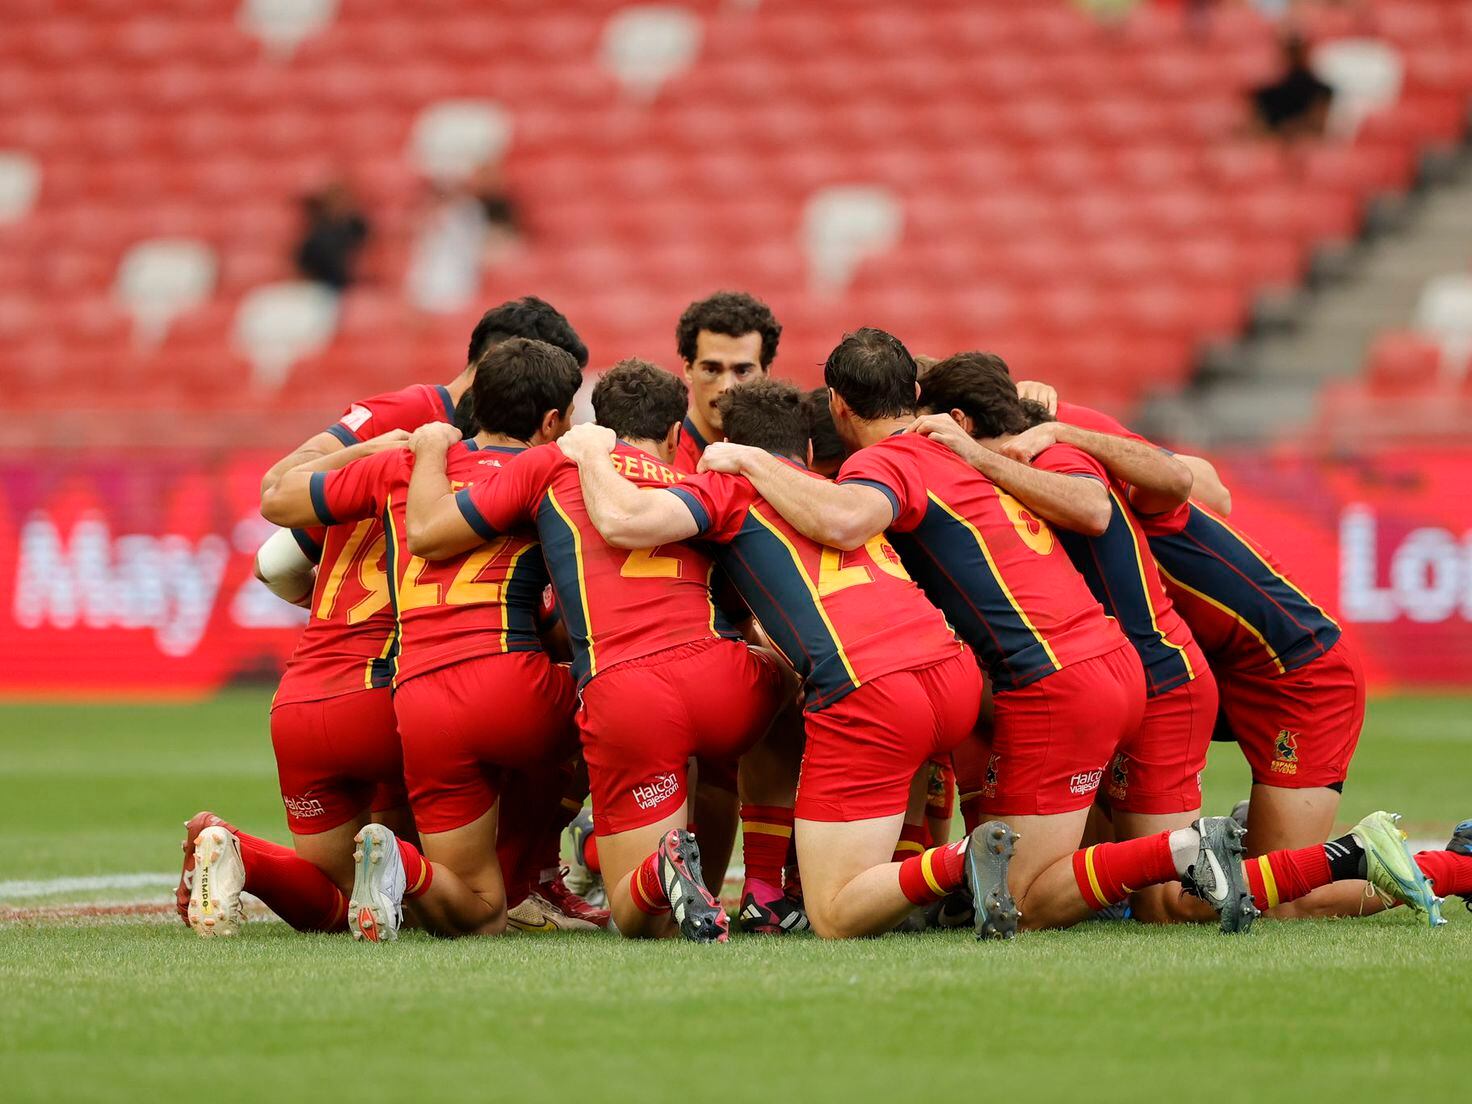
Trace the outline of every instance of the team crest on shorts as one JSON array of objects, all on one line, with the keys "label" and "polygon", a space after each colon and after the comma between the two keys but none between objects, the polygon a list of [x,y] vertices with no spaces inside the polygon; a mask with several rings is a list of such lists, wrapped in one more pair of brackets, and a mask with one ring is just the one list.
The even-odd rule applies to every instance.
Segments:
[{"label": "team crest on shorts", "polygon": [[1283,774],[1296,774],[1298,767],[1297,739],[1299,734],[1291,730],[1281,729],[1277,735],[1275,742],[1275,758],[1271,766],[1273,772]]},{"label": "team crest on shorts", "polygon": [[998,785],[998,769],[1000,758],[998,754],[991,754],[989,759],[982,788],[983,795],[989,798],[995,798]]},{"label": "team crest on shorts", "polygon": [[1111,764],[1108,792],[1110,796],[1116,799],[1123,799],[1127,796],[1128,782],[1128,759],[1123,753],[1117,753]]}]

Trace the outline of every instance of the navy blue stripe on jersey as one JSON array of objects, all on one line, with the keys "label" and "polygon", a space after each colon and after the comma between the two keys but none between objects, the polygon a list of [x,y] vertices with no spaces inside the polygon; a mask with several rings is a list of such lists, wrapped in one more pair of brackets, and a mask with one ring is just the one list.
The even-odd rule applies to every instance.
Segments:
[{"label": "navy blue stripe on jersey", "polygon": [[455,420],[455,406],[448,390],[444,385],[435,385],[435,389],[442,403],[445,413],[446,421],[453,424]]},{"label": "navy blue stripe on jersey", "polygon": [[960,637],[973,648],[998,690],[1021,688],[1060,669],[1041,637],[1029,627],[992,570],[975,534],[932,494],[924,517],[919,527],[908,533],[890,532],[889,537],[911,577],[942,612]]},{"label": "navy blue stripe on jersey", "polygon": [[1176,534],[1149,537],[1149,545],[1162,569],[1180,583],[1229,611],[1252,629],[1265,644],[1268,657],[1284,670],[1292,671],[1323,655],[1339,640],[1341,629],[1327,614],[1273,568],[1231,528],[1204,511],[1192,506],[1185,527]]},{"label": "navy blue stripe on jersey", "polygon": [[508,651],[543,650],[537,625],[544,591],[549,581],[548,573],[539,547],[530,547],[521,553],[506,577],[503,589],[503,604]]},{"label": "navy blue stripe on jersey", "polygon": [[320,563],[323,550],[321,545],[305,530],[293,527],[290,532],[298,546],[306,557],[314,563]]},{"label": "navy blue stripe on jersey", "polygon": [[360,439],[356,434],[341,423],[334,423],[324,431],[333,436],[347,448],[362,443]]},{"label": "navy blue stripe on jersey", "polygon": [[326,503],[325,490],[326,472],[313,472],[309,480],[309,491],[311,503],[315,513],[321,523],[328,526],[338,524],[337,520],[331,513]]},{"label": "navy blue stripe on jersey", "polygon": [[472,500],[470,488],[464,488],[456,493],[455,500],[460,512],[468,524],[482,540],[487,541],[495,539],[498,534],[480,512]]},{"label": "navy blue stripe on jersey", "polygon": [[820,609],[813,583],[774,527],[749,511],[731,543],[712,547],[717,560],[768,635],[804,681],[806,710],[818,711],[838,701],[860,685],[849,669],[840,644]]},{"label": "navy blue stripe on jersey", "polygon": [[687,414],[682,423],[682,433],[691,437],[702,452],[708,447],[708,443],[699,432],[691,418]]},{"label": "navy blue stripe on jersey", "polygon": [[550,492],[539,503],[536,518],[543,556],[567,631],[573,657],[571,670],[577,685],[582,687],[592,675],[592,658],[590,652],[590,630],[585,617],[578,546],[579,535],[552,504]]},{"label": "navy blue stripe on jersey", "polygon": [[1153,604],[1143,576],[1135,533],[1118,498],[1111,492],[1111,517],[1104,534],[1090,538],[1061,528],[1054,529],[1067,554],[1109,616],[1113,617],[1139,655],[1145,672],[1148,697],[1158,696],[1189,682],[1194,675],[1182,650],[1169,642],[1157,627]]},{"label": "navy blue stripe on jersey", "polygon": [[697,535],[704,534],[710,527],[710,518],[708,513],[692,493],[677,486],[673,486],[667,489],[684,503],[689,510],[698,526]]},{"label": "navy blue stripe on jersey", "polygon": [[385,535],[385,574],[388,584],[390,603],[394,618],[391,643],[385,655],[372,661],[372,686],[393,685],[397,676],[398,660],[401,651],[402,629],[399,596],[398,536],[392,513],[392,499],[386,504],[381,517]]}]

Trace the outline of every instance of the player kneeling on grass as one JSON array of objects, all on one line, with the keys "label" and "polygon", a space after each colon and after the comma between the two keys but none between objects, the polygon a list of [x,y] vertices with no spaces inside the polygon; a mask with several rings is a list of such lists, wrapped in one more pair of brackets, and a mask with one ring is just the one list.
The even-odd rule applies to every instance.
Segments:
[{"label": "player kneeling on grass", "polygon": [[[380,825],[360,832],[350,921],[356,935],[375,941],[395,936],[405,895],[430,930],[443,935],[498,934],[508,927],[507,896],[497,852],[498,829],[525,831],[530,817],[555,841],[561,792],[559,765],[575,748],[572,678],[543,653],[536,618],[547,579],[536,540],[525,534],[490,535],[486,543],[433,565],[410,555],[404,520],[412,454],[399,448],[329,471],[292,470],[266,496],[263,513],[278,525],[338,524],[382,516],[390,540],[389,568],[401,637],[388,657],[394,664],[395,705],[411,806],[430,863]],[[444,465],[460,485],[493,484],[513,457],[566,431],[581,372],[573,355],[545,343],[517,338],[498,344],[480,361],[471,389],[480,431],[462,444],[457,429],[442,423],[433,428],[450,447]],[[535,897],[538,929],[550,913],[567,922],[556,926],[594,928],[607,915],[567,916]]]},{"label": "player kneeling on grass", "polygon": [[[901,862],[890,862],[916,770],[932,756],[946,753],[972,729],[980,705],[981,679],[973,657],[908,576],[882,534],[848,554],[810,540],[761,499],[747,479],[708,471],[665,489],[642,489],[624,476],[610,456],[617,443],[610,429],[581,425],[558,445],[579,464],[586,510],[605,540],[614,547],[638,549],[697,539],[714,544],[716,559],[764,628],[804,680],[806,741],[796,805],[796,838],[806,905],[814,929],[825,938],[863,936],[889,930],[914,907],[906,888],[930,885],[944,867],[959,871],[967,858],[979,865],[994,860],[987,843],[1006,839],[1005,825],[985,825],[969,840]],[[804,480],[823,481],[805,467],[810,454],[802,394],[787,382],[759,381],[729,392],[718,400],[728,440],[763,449]]]},{"label": "player kneeling on grass", "polygon": [[[715,565],[707,552],[682,544],[626,551],[606,544],[587,516],[576,466],[554,444],[528,450],[510,462],[496,480],[453,491],[445,470],[445,441],[429,433],[415,439],[416,457],[407,519],[410,551],[432,561],[456,556],[500,533],[536,528],[571,644],[581,704],[577,717],[589,772],[598,836],[598,855],[618,930],[629,938],[671,936],[671,914],[684,938],[700,942],[726,941],[730,918],[703,883],[698,848],[688,825],[686,768],[691,756],[735,759],[760,739],[791,690],[775,658],[745,645],[719,617],[709,589]],[[684,382],[645,361],[624,361],[604,374],[591,395],[596,417],[619,437],[614,458],[627,477],[642,486],[668,487],[682,478],[669,464],[687,403]]]},{"label": "player kneeling on grass", "polygon": [[[917,364],[902,343],[884,331],[865,328],[845,337],[824,365],[835,427],[853,451],[833,484],[815,478],[763,450],[729,443],[710,445],[701,467],[747,475],[765,501],[811,541],[853,553],[889,530],[909,572],[981,659],[996,689],[990,781],[982,799],[984,815],[1007,820],[1024,840],[1009,864],[1010,840],[988,869],[970,873],[978,935],[1011,935],[1020,919],[1030,927],[1063,927],[1090,916],[1098,901],[1121,902],[1133,888],[1185,878],[1221,912],[1224,930],[1243,930],[1251,920],[1251,902],[1242,880],[1240,832],[1228,818],[1211,818],[1174,833],[1076,852],[1097,786],[1122,737],[1138,726],[1144,703],[1143,675],[1135,651],[1098,605],[1045,523],[942,445],[905,430],[916,420]],[[953,848],[936,848],[920,857],[923,883],[902,885],[913,904],[928,904],[963,886],[962,864]],[[1039,493],[1068,497],[1079,480],[1037,471]]]}]

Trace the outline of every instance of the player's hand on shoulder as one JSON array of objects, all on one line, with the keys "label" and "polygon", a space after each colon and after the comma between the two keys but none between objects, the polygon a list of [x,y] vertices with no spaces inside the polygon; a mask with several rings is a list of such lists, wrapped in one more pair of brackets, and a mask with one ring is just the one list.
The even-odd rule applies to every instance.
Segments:
[{"label": "player's hand on shoulder", "polygon": [[568,432],[557,439],[558,446],[567,457],[575,462],[579,462],[607,455],[613,451],[617,442],[617,435],[609,428],[590,423],[585,423],[572,427]]},{"label": "player's hand on shoulder", "polygon": [[446,451],[462,439],[460,430],[450,423],[434,422],[419,426],[409,439],[409,445],[417,455],[430,450]]},{"label": "player's hand on shoulder", "polygon": [[1045,383],[1038,381],[1020,381],[1015,385],[1020,399],[1033,401],[1045,407],[1050,416],[1057,416],[1058,394],[1055,388]]},{"label": "player's hand on shoulder", "polygon": [[1046,422],[1028,429],[1001,446],[998,451],[1012,459],[1027,464],[1040,452],[1058,442],[1061,424],[1057,422]]},{"label": "player's hand on shoulder", "polygon": [[944,445],[963,457],[967,457],[980,447],[957,421],[948,414],[932,414],[919,417],[907,427],[906,432],[922,435]]},{"label": "player's hand on shoulder", "polygon": [[410,433],[403,429],[394,429],[374,437],[365,442],[363,448],[370,453],[377,453],[391,449],[407,447],[410,439]]},{"label": "player's hand on shoulder", "polygon": [[744,469],[744,464],[761,451],[746,445],[740,445],[728,442],[716,442],[706,448],[698,466],[698,472],[714,471],[732,474],[741,474]]}]

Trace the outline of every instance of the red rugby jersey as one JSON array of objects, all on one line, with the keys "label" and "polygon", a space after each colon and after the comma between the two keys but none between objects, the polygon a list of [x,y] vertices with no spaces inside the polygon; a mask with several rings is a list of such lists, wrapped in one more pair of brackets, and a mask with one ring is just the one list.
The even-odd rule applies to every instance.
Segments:
[{"label": "red rugby jersey", "polygon": [[[686,479],[669,490],[687,505],[700,528],[699,537],[717,544],[716,560],[766,630],[805,681],[808,710],[821,710],[865,683],[895,671],[920,669],[951,657],[964,649],[942,616],[908,576],[895,551],[881,533],[862,548],[846,552],[819,544],[797,531],[742,478],[709,471]],[[824,478],[800,467],[815,480]]]},{"label": "red rugby jersey", "polygon": [[[580,685],[616,664],[687,643],[735,635],[718,615],[709,591],[714,562],[708,552],[680,542],[649,549],[629,551],[610,547],[589,520],[584,506],[577,467],[552,443],[529,450],[510,463],[498,479],[462,490],[456,498],[463,514],[477,532],[511,532],[534,521],[574,655],[573,672]],[[611,457],[622,475],[641,486],[669,487],[684,477],[654,456],[619,441]]]},{"label": "red rugby jersey", "polygon": [[[431,563],[408,551],[405,521],[406,502],[413,461],[409,451],[397,448],[364,458],[337,470],[312,475],[311,499],[321,521],[330,525],[368,518],[381,518],[391,536],[388,552],[399,638],[388,655],[395,668],[395,684],[467,659],[508,652],[542,650],[536,625],[547,578],[537,541],[526,533],[501,534],[488,530],[481,533],[487,543],[459,556]],[[481,447],[471,440],[450,449],[445,464],[452,487],[457,489],[494,481],[522,448]]]},{"label": "red rugby jersey", "polygon": [[1107,653],[1127,643],[1061,548],[1052,529],[943,445],[918,434],[895,434],[850,456],[839,472],[838,483],[859,483],[883,491],[895,512],[889,531],[911,575],[983,661],[998,691],[1022,687],[1076,662]]},{"label": "red rugby jersey", "polygon": [[1111,519],[1104,533],[1093,538],[1059,528],[1055,530],[1068,555],[1108,615],[1113,617],[1141,658],[1149,696],[1158,696],[1189,682],[1208,669],[1204,656],[1167,594],[1141,525],[1127,501],[1128,486],[1111,479],[1101,462],[1074,446],[1061,444],[1044,449],[1031,461],[1036,468],[1056,473],[1097,479],[1108,487],[1111,500]]},{"label": "red rugby jersey", "polygon": [[[317,543],[321,552],[309,619],[288,662],[273,705],[318,700],[392,683],[391,652],[396,638],[385,562],[386,540],[381,522],[375,517],[304,533],[297,540]],[[395,429],[412,430],[431,421],[453,421],[453,406],[448,391],[441,386],[417,385],[356,402],[327,431],[348,446]]]},{"label": "red rugby jersey", "polygon": [[682,424],[672,465],[675,470],[687,474],[695,474],[700,460],[709,442],[702,436],[692,420],[687,414]]}]

